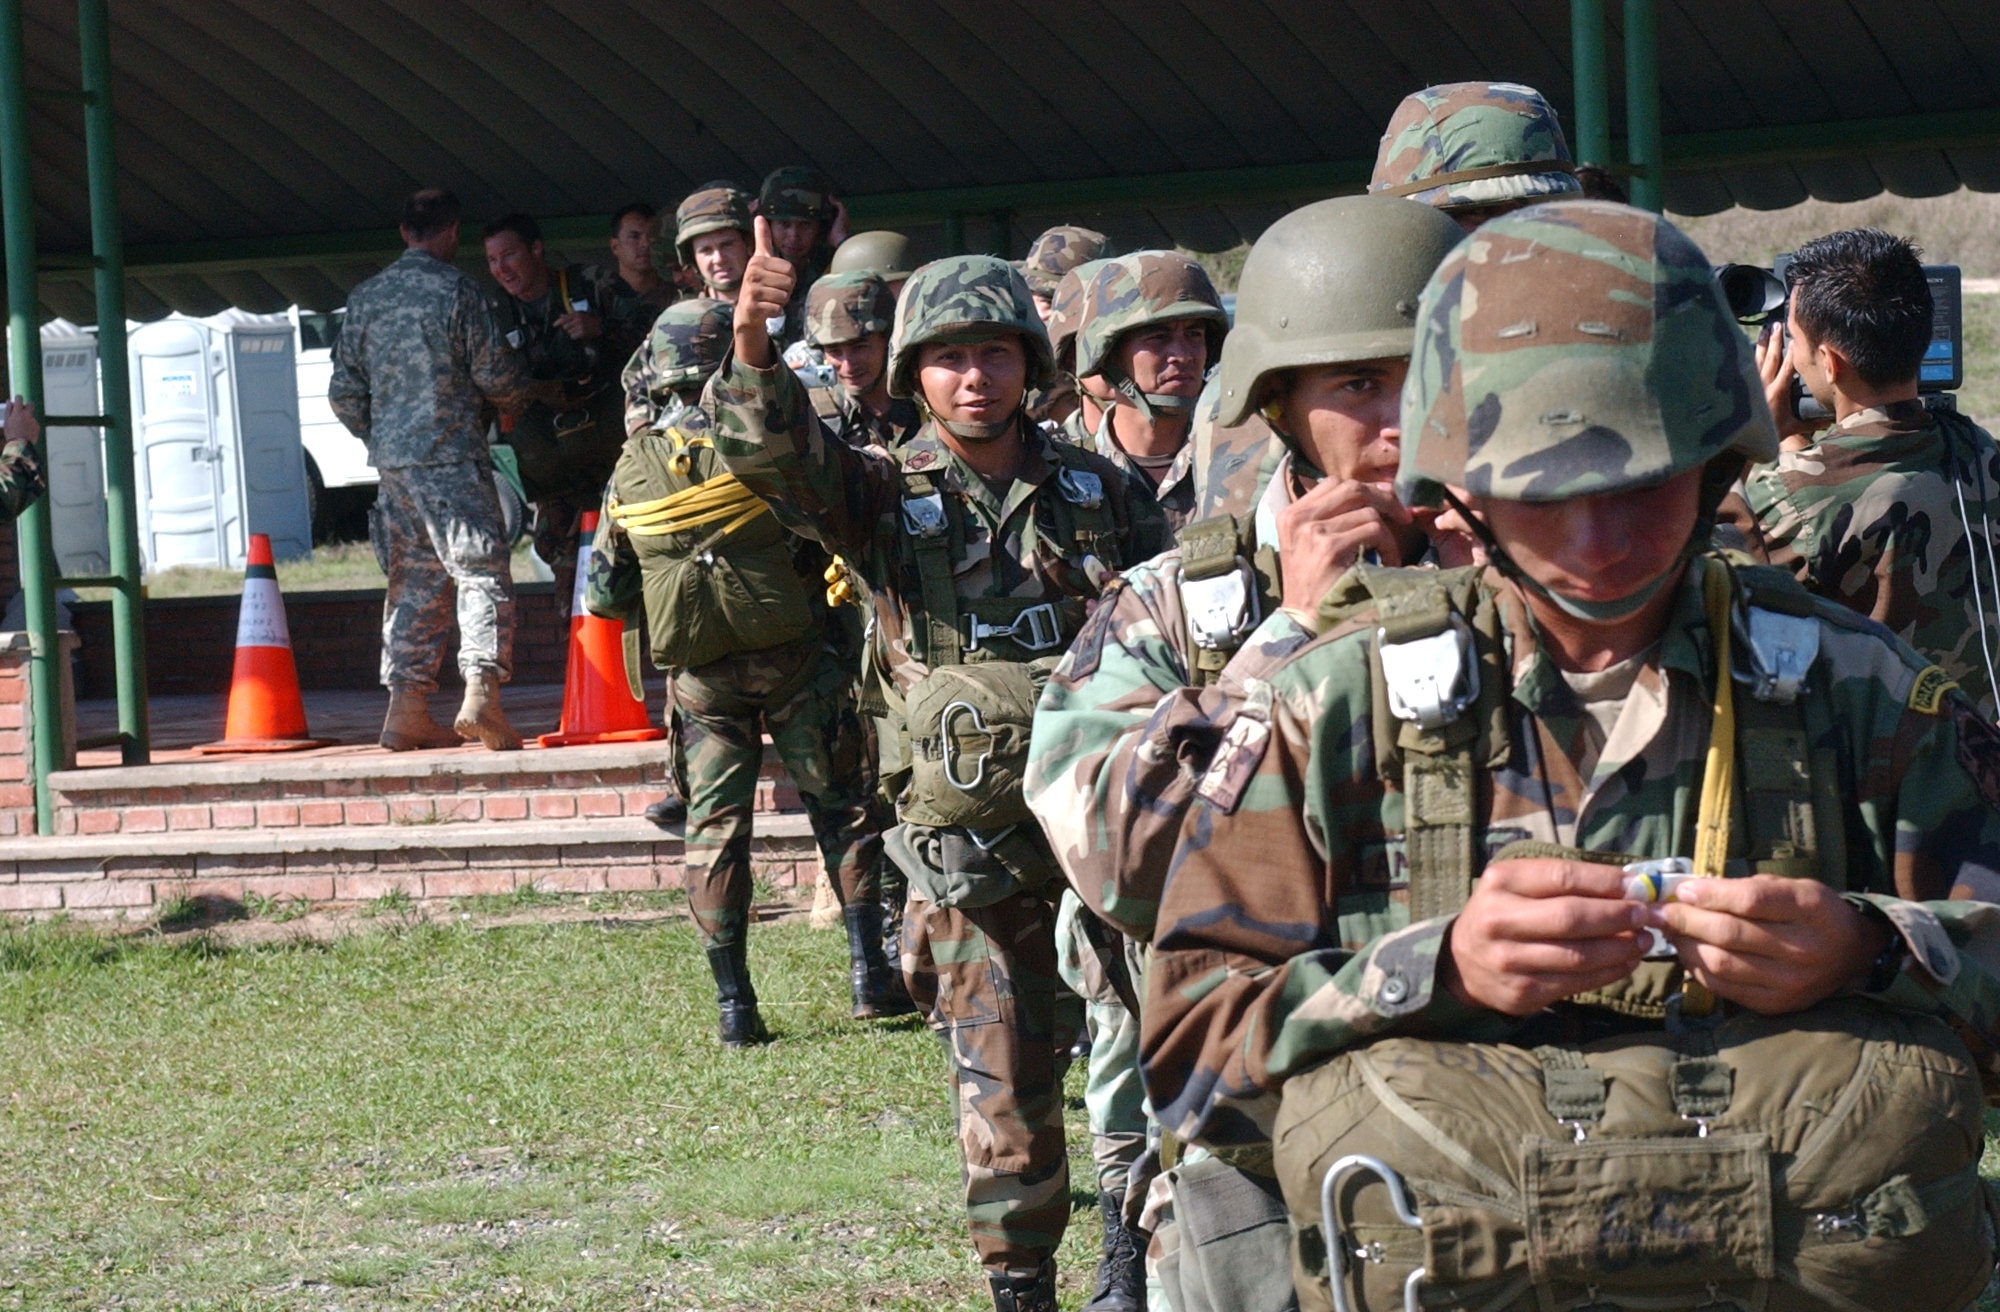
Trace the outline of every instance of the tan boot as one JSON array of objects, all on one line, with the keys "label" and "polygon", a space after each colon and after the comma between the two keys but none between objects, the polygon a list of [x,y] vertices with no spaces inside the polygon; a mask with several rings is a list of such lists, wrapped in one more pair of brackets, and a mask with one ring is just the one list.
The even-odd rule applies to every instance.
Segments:
[{"label": "tan boot", "polygon": [[499,702],[499,680],[492,673],[479,673],[468,676],[464,699],[458,712],[454,726],[459,737],[467,741],[479,741],[491,751],[509,751],[522,749],[522,739],[508,722]]},{"label": "tan boot", "polygon": [[456,747],[460,745],[459,735],[450,728],[435,721],[429,713],[426,691],[414,688],[391,686],[389,707],[379,740],[381,746],[392,751],[404,751]]}]

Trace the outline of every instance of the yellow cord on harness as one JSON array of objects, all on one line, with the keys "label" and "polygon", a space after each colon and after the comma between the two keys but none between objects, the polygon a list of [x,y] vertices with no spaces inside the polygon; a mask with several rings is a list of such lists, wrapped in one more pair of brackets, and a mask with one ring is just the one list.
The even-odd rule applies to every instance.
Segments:
[{"label": "yellow cord on harness", "polygon": [[830,608],[850,603],[858,604],[848,567],[843,557],[836,554],[823,573],[823,577],[828,586],[826,590],[826,603]]},{"label": "yellow cord on harness", "polygon": [[[1693,863],[1695,876],[1722,877],[1732,836],[1736,764],[1736,744],[1731,647],[1731,585],[1728,570],[1717,560],[1704,561],[1704,603],[1715,654],[1717,672],[1710,734],[1696,824]],[[1681,1014],[1699,1017],[1713,1013],[1716,997],[1695,979],[1686,978],[1682,990]]]},{"label": "yellow cord on harness", "polygon": [[732,475],[722,474],[689,488],[652,501],[624,504],[612,501],[608,508],[618,526],[636,536],[658,536],[685,532],[727,520],[718,536],[726,536],[770,511],[767,504]]}]

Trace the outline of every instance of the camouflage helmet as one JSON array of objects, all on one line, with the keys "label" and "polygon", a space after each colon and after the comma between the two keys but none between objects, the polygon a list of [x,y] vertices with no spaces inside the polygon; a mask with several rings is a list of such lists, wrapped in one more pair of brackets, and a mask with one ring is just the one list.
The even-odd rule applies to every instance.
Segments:
[{"label": "camouflage helmet", "polygon": [[889,390],[894,397],[918,396],[915,377],[919,348],[927,343],[966,333],[1017,333],[1023,340],[1028,363],[1026,386],[1030,389],[1049,385],[1055,373],[1048,335],[1021,274],[1008,262],[993,256],[966,255],[945,258],[922,265],[911,277],[897,304],[891,347]]},{"label": "camouflage helmet", "polygon": [[1429,87],[1403,99],[1381,139],[1369,191],[1410,198],[1445,209],[1481,207],[1581,192],[1558,117],[1541,93],[1521,84],[1501,82],[1463,82]]},{"label": "camouflage helmet", "polygon": [[856,233],[849,237],[836,249],[829,266],[829,273],[869,272],[889,281],[907,278],[915,267],[909,262],[909,239],[901,233],[883,230]]},{"label": "camouflage helmet", "polygon": [[732,342],[734,305],[725,299],[691,298],[671,305],[659,315],[651,331],[650,342],[654,372],[652,387],[678,391],[701,385],[718,369]]},{"label": "camouflage helmet", "polygon": [[1052,228],[1038,236],[1018,266],[1032,292],[1037,296],[1052,299],[1058,284],[1066,273],[1077,265],[1104,257],[1109,241],[1104,234],[1078,226],[1065,225]]},{"label": "camouflage helmet", "polygon": [[1401,402],[1402,441],[1397,491],[1410,505],[1440,504],[1445,484],[1499,500],[1546,502],[1654,486],[1732,452],[1756,463],[1776,459],[1778,440],[1749,343],[1716,289],[1708,260],[1690,239],[1658,215],[1610,202],[1566,199],[1497,218],[1475,231],[1440,267],[1423,293],[1415,351]]},{"label": "camouflage helmet", "polygon": [[830,225],[836,217],[832,185],[823,173],[808,166],[787,166],[775,170],[763,180],[758,199],[758,212],[773,222],[784,220],[807,220]]},{"label": "camouflage helmet", "polygon": [[1116,389],[1116,397],[1150,418],[1156,410],[1183,414],[1193,408],[1194,399],[1159,393],[1143,393],[1113,359],[1118,341],[1132,331],[1154,324],[1186,319],[1204,324],[1208,364],[1216,361],[1229,328],[1229,318],[1205,270],[1192,259],[1173,251],[1156,250],[1136,252],[1100,262],[1085,286],[1074,346],[1076,377],[1101,376]]},{"label": "camouflage helmet", "polygon": [[806,302],[804,332],[806,340],[816,348],[855,342],[873,333],[888,334],[892,329],[897,300],[882,277],[870,272],[830,273],[812,284]]},{"label": "camouflage helmet", "polygon": [[1429,206],[1390,197],[1354,196],[1325,200],[1292,211],[1266,229],[1247,255],[1238,284],[1235,326],[1220,369],[1218,426],[1237,427],[1268,399],[1266,380],[1282,370],[1410,355],[1414,339],[1418,300],[1433,271],[1465,235],[1454,221]]},{"label": "camouflage helmet", "polygon": [[752,197],[741,188],[727,181],[711,182],[691,194],[676,208],[674,245],[682,266],[693,266],[691,244],[694,238],[711,232],[733,229],[743,232],[747,240],[753,231],[751,212]]},{"label": "camouflage helmet", "polygon": [[1074,374],[1076,358],[1076,339],[1083,315],[1086,288],[1089,281],[1107,260],[1087,261],[1072,268],[1062,275],[1051,297],[1051,312],[1046,323],[1057,370],[1063,373]]}]

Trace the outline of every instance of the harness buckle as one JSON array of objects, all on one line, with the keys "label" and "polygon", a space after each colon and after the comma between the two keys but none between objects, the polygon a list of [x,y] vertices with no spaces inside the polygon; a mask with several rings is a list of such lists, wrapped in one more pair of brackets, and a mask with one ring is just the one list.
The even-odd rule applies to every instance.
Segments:
[{"label": "harness buckle", "polygon": [[1063,645],[1061,621],[1054,604],[1045,602],[1023,611],[1009,624],[990,624],[973,615],[968,615],[968,638],[965,650],[971,652],[980,650],[989,638],[1007,638],[1025,650],[1041,652]]},{"label": "harness buckle", "polygon": [[1063,467],[1057,479],[1057,487],[1060,494],[1066,501],[1085,509],[1093,509],[1101,505],[1104,499],[1104,488],[1101,476],[1094,472]]},{"label": "harness buckle", "polygon": [[944,534],[948,525],[942,493],[934,492],[923,496],[906,496],[901,503],[905,530],[913,535],[926,538],[934,538]]},{"label": "harness buckle", "polygon": [[1785,706],[1795,702],[1819,650],[1820,634],[1816,619],[1791,615],[1751,605],[1733,624],[1748,656],[1749,676],[1737,673],[1738,680],[1749,685],[1754,698]]},{"label": "harness buckle", "polygon": [[1257,595],[1250,582],[1250,568],[1238,557],[1234,568],[1225,573],[1197,579],[1181,578],[1180,591],[1191,637],[1198,648],[1211,651],[1236,649],[1259,620]]},{"label": "harness buckle", "polygon": [[1455,616],[1450,626],[1435,634],[1402,642],[1389,642],[1386,629],[1378,629],[1378,649],[1390,711],[1398,718],[1415,723],[1424,730],[1434,730],[1455,720],[1479,695],[1479,678],[1470,631]]}]

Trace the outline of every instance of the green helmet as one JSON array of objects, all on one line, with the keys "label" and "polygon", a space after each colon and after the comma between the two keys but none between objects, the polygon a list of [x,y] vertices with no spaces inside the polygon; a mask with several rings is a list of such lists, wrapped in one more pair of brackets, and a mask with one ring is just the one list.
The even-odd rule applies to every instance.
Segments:
[{"label": "green helmet", "polygon": [[1417,342],[1401,403],[1402,441],[1397,491],[1411,505],[1439,505],[1446,485],[1506,501],[1547,502],[1653,486],[1732,452],[1754,463],[1776,459],[1778,440],[1749,343],[1719,295],[1706,257],[1684,234],[1658,215],[1610,202],[1566,199],[1499,217],[1477,229],[1437,271],[1422,295]]},{"label": "green helmet", "polygon": [[904,234],[883,230],[856,233],[849,237],[836,249],[829,267],[829,273],[869,272],[889,281],[907,278],[913,270],[908,254],[910,242]]},{"label": "green helmet", "polygon": [[832,186],[824,174],[808,166],[788,166],[775,170],[764,179],[758,198],[758,211],[773,223],[782,220],[807,220],[830,225],[836,217]]},{"label": "green helmet", "polygon": [[1086,285],[1075,340],[1075,373],[1079,378],[1100,374],[1124,399],[1149,417],[1156,409],[1181,414],[1193,409],[1192,399],[1162,394],[1142,393],[1113,359],[1118,341],[1130,332],[1154,324],[1185,319],[1197,320],[1205,326],[1208,362],[1216,361],[1229,330],[1229,319],[1206,271],[1192,259],[1170,250],[1139,251],[1101,262]]},{"label": "green helmet", "polygon": [[734,304],[723,299],[693,298],[675,303],[660,314],[651,330],[650,343],[654,372],[651,387],[677,391],[704,384],[719,367],[732,342]]},{"label": "green helmet", "polygon": [[1501,82],[1467,82],[1433,86],[1408,96],[1400,103],[1381,140],[1369,191],[1407,197],[1445,209],[1481,207],[1581,192],[1556,112],[1539,92],[1520,84]]},{"label": "green helmet", "polygon": [[1080,264],[1104,257],[1109,239],[1103,234],[1080,226],[1065,225],[1049,229],[1038,236],[1019,266],[1028,285],[1035,295],[1052,299],[1059,282],[1068,271]]},{"label": "green helmet", "polygon": [[1281,370],[1409,355],[1414,341],[1418,300],[1430,275],[1465,235],[1451,219],[1427,206],[1386,196],[1332,198],[1292,211],[1267,228],[1249,252],[1239,279],[1235,327],[1220,367],[1218,426],[1240,426],[1267,398],[1265,380]]},{"label": "green helmet", "polygon": [[1076,366],[1076,339],[1084,311],[1086,286],[1106,260],[1087,261],[1072,268],[1063,274],[1051,296],[1051,311],[1046,324],[1057,369],[1063,373],[1074,374]]},{"label": "green helmet", "polygon": [[804,329],[806,341],[816,348],[855,342],[872,333],[888,334],[893,328],[896,299],[881,276],[869,272],[831,273],[815,281],[808,294]]},{"label": "green helmet", "polygon": [[750,194],[727,180],[707,184],[684,199],[675,212],[675,248],[681,264],[685,267],[693,265],[691,245],[694,238],[708,233],[729,229],[740,230],[748,238],[753,231]]},{"label": "green helmet", "polygon": [[892,338],[889,389],[894,397],[916,397],[915,377],[918,348],[927,343],[962,334],[996,335],[1009,332],[1021,335],[1027,353],[1029,389],[1047,386],[1055,375],[1049,338],[1023,278],[1009,262],[992,256],[966,255],[945,258],[925,264],[913,274],[898,301]]}]

